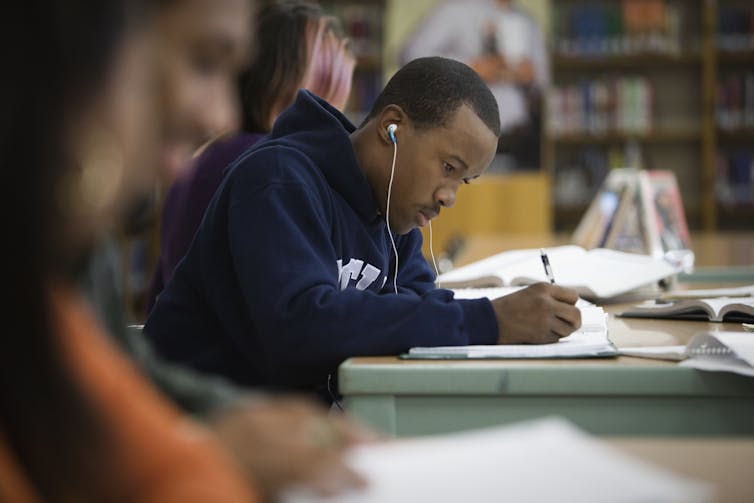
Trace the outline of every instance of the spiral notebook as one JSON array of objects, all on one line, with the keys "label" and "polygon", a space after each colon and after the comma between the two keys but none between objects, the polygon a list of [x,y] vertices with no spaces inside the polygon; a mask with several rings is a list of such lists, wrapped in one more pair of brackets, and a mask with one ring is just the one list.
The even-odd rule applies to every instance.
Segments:
[{"label": "spiral notebook", "polygon": [[679,365],[709,371],[725,371],[754,377],[754,333],[746,332],[733,332],[721,331],[697,334],[684,346],[628,347],[619,349],[620,355],[680,361]]}]

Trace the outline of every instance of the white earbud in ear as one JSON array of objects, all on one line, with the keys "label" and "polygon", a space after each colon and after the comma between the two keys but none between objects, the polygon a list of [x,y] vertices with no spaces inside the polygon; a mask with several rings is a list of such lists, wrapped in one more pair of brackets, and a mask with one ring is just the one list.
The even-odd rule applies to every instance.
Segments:
[{"label": "white earbud in ear", "polygon": [[395,134],[395,132],[398,128],[397,124],[391,124],[387,126],[387,131],[390,138],[393,143],[396,144],[397,142]]}]

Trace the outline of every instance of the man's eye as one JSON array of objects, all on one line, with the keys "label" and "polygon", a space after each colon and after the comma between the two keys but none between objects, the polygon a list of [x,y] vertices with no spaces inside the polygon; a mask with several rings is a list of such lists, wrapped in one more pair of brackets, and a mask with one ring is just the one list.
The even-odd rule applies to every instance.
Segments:
[{"label": "man's eye", "polygon": [[446,162],[445,164],[444,162],[444,170],[446,174],[451,174],[455,172],[455,167],[450,164]]}]

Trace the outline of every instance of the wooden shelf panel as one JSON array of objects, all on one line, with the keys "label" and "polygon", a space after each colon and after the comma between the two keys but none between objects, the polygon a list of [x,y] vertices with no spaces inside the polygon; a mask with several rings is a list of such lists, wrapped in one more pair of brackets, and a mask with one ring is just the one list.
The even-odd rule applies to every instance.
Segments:
[{"label": "wooden shelf panel", "polygon": [[556,70],[581,70],[611,68],[636,68],[653,66],[657,67],[700,64],[701,60],[700,53],[683,53],[678,55],[670,54],[633,54],[589,56],[573,56],[553,55],[552,63]]},{"label": "wooden shelf panel", "polygon": [[754,128],[745,128],[743,129],[730,130],[718,129],[717,131],[718,139],[725,141],[741,141],[754,142]]},{"label": "wooden shelf panel", "polygon": [[726,64],[754,64],[754,51],[737,51],[733,52],[719,51],[717,58],[719,63]]},{"label": "wooden shelf panel", "polygon": [[565,145],[570,144],[574,145],[589,144],[605,144],[622,143],[630,140],[634,140],[646,143],[657,143],[687,141],[697,141],[701,139],[701,131],[698,129],[659,129],[646,133],[633,134],[631,133],[615,133],[597,134],[583,133],[554,136],[550,136],[549,140],[556,144],[561,144]]},{"label": "wooden shelf panel", "polygon": [[754,231],[754,204],[744,205],[743,204],[734,206],[718,205],[717,225],[719,229],[736,229],[750,231]]}]

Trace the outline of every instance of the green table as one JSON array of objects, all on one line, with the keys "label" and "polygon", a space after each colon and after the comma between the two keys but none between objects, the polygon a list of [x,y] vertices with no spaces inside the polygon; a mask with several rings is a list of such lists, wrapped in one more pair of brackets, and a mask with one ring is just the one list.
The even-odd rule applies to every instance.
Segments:
[{"label": "green table", "polygon": [[[340,366],[339,381],[345,409],[382,431],[399,437],[446,432],[508,423],[550,415],[562,415],[592,434],[614,436],[754,436],[754,379],[729,373],[703,372],[662,361],[625,357],[609,359],[458,361],[408,361],[393,357],[358,357],[347,360]],[[619,346],[685,344],[694,333],[709,330],[737,330],[740,325],[616,318],[611,315],[609,325],[611,338]]]}]

